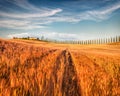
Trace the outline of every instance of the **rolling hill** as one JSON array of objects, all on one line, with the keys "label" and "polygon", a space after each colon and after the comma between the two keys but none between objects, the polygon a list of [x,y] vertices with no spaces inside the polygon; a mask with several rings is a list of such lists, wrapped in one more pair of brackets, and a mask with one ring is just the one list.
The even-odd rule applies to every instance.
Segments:
[{"label": "rolling hill", "polygon": [[0,39],[0,96],[120,96],[120,43],[111,44],[93,45],[61,44],[57,44],[53,43],[28,40],[4,40]]}]

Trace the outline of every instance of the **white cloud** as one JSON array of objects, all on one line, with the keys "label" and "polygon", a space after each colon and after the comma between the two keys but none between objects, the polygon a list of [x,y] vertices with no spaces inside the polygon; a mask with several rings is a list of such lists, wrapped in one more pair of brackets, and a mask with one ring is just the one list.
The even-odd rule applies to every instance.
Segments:
[{"label": "white cloud", "polygon": [[42,36],[44,36],[46,38],[58,40],[77,40],[78,39],[78,35],[76,34],[69,33],[65,33],[51,32],[41,32]]},{"label": "white cloud", "polygon": [[[56,15],[58,13],[62,12],[62,9],[58,8],[53,9],[47,8],[39,8],[29,3],[28,0],[5,0],[16,5],[22,8],[27,9],[29,10],[25,13],[26,12],[20,12],[18,11],[17,13],[14,9],[12,10],[16,12],[7,12],[0,11],[0,15],[2,18],[0,18],[0,27],[3,28],[18,29],[28,30],[38,28],[36,29],[41,28],[45,28],[47,27],[43,26],[44,23],[44,25],[52,22],[54,21],[48,20],[47,19],[48,17]],[[5,19],[2,19],[3,17]]]},{"label": "white cloud", "polygon": [[44,19],[48,19],[46,20],[51,22],[48,23],[57,22],[70,22],[74,23],[75,22],[79,22],[85,20],[100,21],[102,21],[110,18],[112,13],[117,10],[120,9],[120,2],[117,2],[117,3],[110,6],[107,6],[100,9],[86,11],[79,13],[80,12],[74,13],[68,12],[59,14],[59,15],[52,17],[48,17]]},{"label": "white cloud", "polygon": [[18,33],[16,34],[10,34],[9,33],[8,38],[19,37],[19,38],[29,36],[29,34],[27,33]]},{"label": "white cloud", "polygon": [[70,12],[68,16],[64,15],[63,16],[64,18],[57,19],[59,20],[69,22],[79,22],[85,20],[100,21],[102,21],[110,18],[112,13],[115,11],[120,9],[120,2],[117,2],[117,3],[110,6],[107,6],[100,9],[85,11],[86,12],[77,13],[73,15],[70,15]]},{"label": "white cloud", "polygon": [[[95,20],[101,20],[108,19],[111,14],[112,13],[117,10],[120,9],[120,2],[118,3],[113,5],[102,9],[101,10],[97,10],[89,11],[86,13],[88,16],[89,17],[95,18]],[[89,18],[88,17],[88,19],[89,19]]]},{"label": "white cloud", "polygon": [[46,9],[48,10],[43,10],[39,12],[33,13],[16,13],[18,14],[13,13],[15,14],[11,13],[2,12],[1,11],[0,16],[5,17],[13,18],[17,19],[15,18],[20,19],[34,18],[42,18],[43,16],[43,18],[47,17],[52,16],[60,12],[62,12],[62,9],[56,8],[58,9],[48,9],[50,10]]},{"label": "white cloud", "polygon": [[31,10],[41,11],[41,9],[29,3],[28,0],[4,0],[6,1],[14,4],[24,9]]},{"label": "white cloud", "polygon": [[46,39],[57,40],[78,40],[79,38],[77,34],[65,33],[51,32],[28,32],[30,33],[25,32],[25,33],[14,34],[10,34],[9,33],[8,38],[19,37],[29,37],[27,36],[33,37],[37,37],[41,38],[43,35],[45,39],[48,38]]},{"label": "white cloud", "polygon": [[25,14],[24,12],[20,12],[16,13],[17,12],[12,13],[0,12],[0,16],[8,19],[0,19],[0,27],[15,29],[23,29],[28,30],[34,28],[44,28],[46,27],[42,25],[47,25],[54,22],[69,22],[74,23],[79,22],[84,20],[101,21],[110,18],[111,14],[115,11],[119,9],[120,9],[120,2],[117,2],[117,3],[110,6],[105,7],[100,9],[86,11],[79,13],[80,12],[73,13],[70,11],[64,11],[63,9],[59,8],[52,9],[48,8],[39,8],[29,3],[28,0],[6,0],[9,2],[13,3],[22,8],[29,10]]},{"label": "white cloud", "polygon": [[1,20],[0,22],[0,26],[1,28],[5,28],[8,27],[6,28],[17,29],[22,29],[26,30],[31,29],[41,28],[45,28],[45,26],[43,26],[39,25],[39,26],[33,23],[32,25],[32,22],[28,21],[24,20],[26,21],[22,20],[24,21],[18,20],[11,20],[7,19],[9,20]]}]

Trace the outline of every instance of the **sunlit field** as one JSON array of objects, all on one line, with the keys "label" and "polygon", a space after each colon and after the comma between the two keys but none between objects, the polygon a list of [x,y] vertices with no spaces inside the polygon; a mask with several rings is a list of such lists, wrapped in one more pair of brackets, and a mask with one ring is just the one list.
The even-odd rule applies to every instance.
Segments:
[{"label": "sunlit field", "polygon": [[96,45],[95,44],[91,45],[66,44],[59,44],[47,42],[27,40],[0,40],[0,96],[120,96],[120,42],[116,43]]}]

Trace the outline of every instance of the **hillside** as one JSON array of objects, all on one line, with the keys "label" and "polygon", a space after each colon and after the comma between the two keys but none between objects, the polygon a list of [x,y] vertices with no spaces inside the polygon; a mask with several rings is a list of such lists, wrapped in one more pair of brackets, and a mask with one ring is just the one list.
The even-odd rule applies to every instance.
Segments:
[{"label": "hillside", "polygon": [[120,43],[111,44],[105,45],[93,45],[61,44],[57,44],[53,43],[36,41],[22,40],[0,40],[0,96],[119,96],[120,94]]}]

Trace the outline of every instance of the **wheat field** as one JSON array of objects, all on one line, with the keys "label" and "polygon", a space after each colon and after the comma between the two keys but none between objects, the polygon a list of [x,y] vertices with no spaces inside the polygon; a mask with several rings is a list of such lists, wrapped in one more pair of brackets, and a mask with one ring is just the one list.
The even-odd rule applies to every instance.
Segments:
[{"label": "wheat field", "polygon": [[58,44],[46,42],[39,41],[25,40],[4,40],[0,39],[0,96],[120,96],[120,43],[111,44],[93,45],[62,44]]}]

